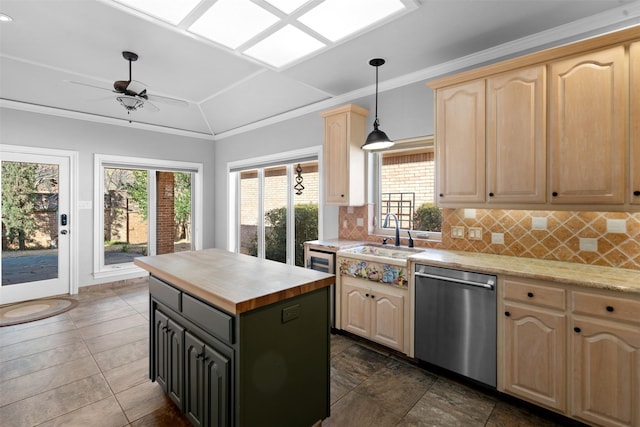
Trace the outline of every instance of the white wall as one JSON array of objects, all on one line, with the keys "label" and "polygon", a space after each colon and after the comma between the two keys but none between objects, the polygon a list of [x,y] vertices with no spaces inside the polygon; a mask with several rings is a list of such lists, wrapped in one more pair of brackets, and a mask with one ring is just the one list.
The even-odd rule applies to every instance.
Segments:
[{"label": "white wall", "polygon": [[[5,144],[77,151],[79,155],[79,188],[78,201],[94,201],[94,153],[203,163],[204,213],[203,248],[213,247],[214,243],[214,200],[212,192],[214,181],[214,150],[212,141],[151,131],[54,116],[5,108],[0,108],[0,143]],[[93,210],[83,209],[79,211],[79,218],[70,218],[73,233],[80,233],[78,253],[78,283],[80,287],[100,283],[92,277],[93,259]]]},{"label": "white wall", "polygon": [[[228,187],[227,174],[227,163],[235,161],[294,150],[324,144],[324,124],[319,111],[255,130],[218,140],[215,144],[215,188],[214,192],[215,202],[215,247],[227,248],[227,191]],[[425,82],[419,82],[378,94],[378,114],[380,121],[380,127],[392,140],[432,134],[434,130],[433,121],[433,91],[426,86]],[[325,238],[338,237],[338,209],[333,206],[325,206],[323,226]],[[349,101],[370,110],[367,122],[367,133],[371,130],[375,112],[375,96],[370,96]]]}]

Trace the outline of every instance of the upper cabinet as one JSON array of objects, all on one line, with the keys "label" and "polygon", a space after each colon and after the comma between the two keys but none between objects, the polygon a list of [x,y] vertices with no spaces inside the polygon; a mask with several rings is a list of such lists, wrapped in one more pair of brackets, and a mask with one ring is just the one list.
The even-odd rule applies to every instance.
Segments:
[{"label": "upper cabinet", "polygon": [[325,204],[349,206],[360,206],[365,204],[365,153],[360,147],[365,141],[366,137],[365,133],[367,110],[354,104],[353,103],[320,113],[325,122],[324,127],[325,131],[324,152],[323,164],[324,164]]},{"label": "upper cabinet", "polygon": [[437,190],[439,200],[443,202],[484,202],[485,187],[484,183],[485,153],[485,117],[484,113],[485,95],[484,81],[474,81],[472,82],[445,88],[436,92],[437,115],[436,130],[436,150],[439,156]]},{"label": "upper cabinet", "polygon": [[546,70],[544,66],[534,66],[501,74],[487,79],[487,168],[486,172],[488,197],[488,203],[545,203],[546,163],[546,117],[545,74]]},{"label": "upper cabinet", "polygon": [[626,107],[628,88],[625,69],[625,46],[611,48],[550,63],[550,130],[550,179],[551,203],[614,204],[624,204],[626,175],[625,160],[625,125],[627,117]]},{"label": "upper cabinet", "polygon": [[483,208],[572,210],[586,208],[593,210],[638,210],[640,205],[640,26],[520,57],[428,82],[435,91],[435,124],[437,184],[437,204],[442,207],[476,207]]},{"label": "upper cabinet", "polygon": [[632,204],[640,204],[640,42],[631,44],[630,49],[629,61],[630,65],[630,88],[629,92],[631,97],[630,102],[630,141],[631,145],[630,150],[630,164],[631,174],[629,196]]}]

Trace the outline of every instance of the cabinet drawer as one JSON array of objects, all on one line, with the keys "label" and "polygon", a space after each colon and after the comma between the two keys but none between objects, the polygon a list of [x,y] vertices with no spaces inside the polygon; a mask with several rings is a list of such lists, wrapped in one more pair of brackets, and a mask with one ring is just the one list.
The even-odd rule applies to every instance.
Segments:
[{"label": "cabinet drawer", "polygon": [[511,280],[504,280],[504,298],[509,300],[525,302],[531,304],[563,310],[565,309],[565,290],[546,286]]},{"label": "cabinet drawer", "polygon": [[577,313],[631,322],[640,324],[640,300],[635,300],[619,297],[575,291],[572,294],[572,312]]},{"label": "cabinet drawer", "polygon": [[183,294],[182,303],[182,314],[197,324],[209,333],[222,340],[228,343],[232,344],[233,317],[222,312],[186,294]]},{"label": "cabinet drawer", "polygon": [[181,308],[180,303],[180,296],[181,292],[177,289],[167,284],[152,276],[149,279],[149,292],[154,298],[169,307],[179,312]]}]

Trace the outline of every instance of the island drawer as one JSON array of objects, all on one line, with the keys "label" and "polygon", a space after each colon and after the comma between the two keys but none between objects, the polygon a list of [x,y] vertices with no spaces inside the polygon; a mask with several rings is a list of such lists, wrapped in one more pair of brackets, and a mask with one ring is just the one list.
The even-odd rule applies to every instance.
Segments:
[{"label": "island drawer", "polygon": [[179,312],[181,309],[180,301],[181,303],[181,292],[175,288],[161,281],[153,276],[149,277],[149,292],[154,298],[167,306]]},{"label": "island drawer", "polygon": [[574,291],[572,294],[572,311],[576,313],[594,316],[597,316],[640,324],[640,300],[629,299],[600,294]]},{"label": "island drawer", "polygon": [[561,310],[565,310],[565,290],[561,288],[555,288],[543,285],[536,284],[524,281],[509,279],[505,279],[504,284],[504,298],[508,300],[518,301]]},{"label": "island drawer", "polygon": [[183,294],[182,303],[182,314],[204,329],[209,333],[222,340],[230,344],[232,343],[233,317],[214,308],[186,294]]}]

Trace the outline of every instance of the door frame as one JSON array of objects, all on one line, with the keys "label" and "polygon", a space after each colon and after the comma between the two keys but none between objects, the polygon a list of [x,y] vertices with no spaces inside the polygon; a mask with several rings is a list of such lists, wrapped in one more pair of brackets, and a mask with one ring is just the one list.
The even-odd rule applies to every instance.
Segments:
[{"label": "door frame", "polygon": [[78,294],[78,248],[79,234],[78,195],[78,169],[79,153],[75,151],[15,145],[0,144],[0,153],[7,153],[39,155],[67,158],[69,163],[69,236],[69,283],[68,294],[73,295]]}]

